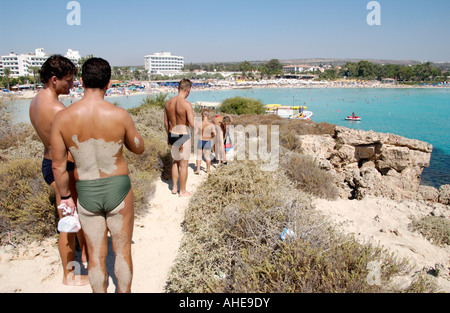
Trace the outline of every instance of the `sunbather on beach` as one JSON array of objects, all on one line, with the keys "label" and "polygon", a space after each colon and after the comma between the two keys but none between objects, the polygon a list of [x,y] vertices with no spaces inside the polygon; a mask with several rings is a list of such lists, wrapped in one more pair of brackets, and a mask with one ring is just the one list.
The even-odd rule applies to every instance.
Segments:
[{"label": "sunbather on beach", "polygon": [[[44,146],[44,158],[42,164],[42,173],[47,184],[52,187],[55,194],[56,202],[57,207],[61,204],[61,196],[56,185],[52,169],[52,151],[50,142],[51,130],[55,116],[58,112],[67,108],[58,99],[59,95],[69,94],[70,90],[73,85],[73,80],[76,73],[76,68],[70,60],[60,55],[54,55],[47,60],[40,70],[40,74],[41,80],[44,84],[44,89],[37,94],[32,100],[29,113],[31,122],[36,132],[40,138]],[[75,238],[78,235],[78,240],[82,253],[81,261],[85,263],[88,259],[86,244],[82,229],[78,234],[59,233],[58,247],[63,267],[63,284],[68,285],[77,285],[81,286],[89,283],[87,276],[75,275],[68,263],[75,261]],[[67,170],[69,174],[70,189],[75,201],[77,196],[73,172],[74,166],[72,157],[69,153],[68,157]],[[58,209],[59,219],[63,218],[62,212]]]},{"label": "sunbather on beach", "polygon": [[144,141],[136,129],[133,120],[127,111],[104,100],[105,94],[109,86],[111,75],[111,68],[108,62],[99,58],[92,58],[84,63],[82,70],[82,84],[85,90],[84,97],[56,115],[51,134],[51,143],[53,151],[53,170],[59,191],[63,197],[62,202],[74,210],[75,204],[68,186],[68,173],[66,169],[68,151],[72,153],[76,165],[75,176],[78,193],[78,207],[81,223],[87,240],[89,255],[89,280],[94,293],[107,293],[107,284],[106,260],[107,254],[107,236],[109,231],[115,256],[115,274],[117,281],[118,292],[130,292],[133,274],[131,248],[134,220],[133,193],[127,164],[123,156],[123,145],[135,154],[142,154],[144,150]]},{"label": "sunbather on beach", "polygon": [[191,84],[190,80],[184,79],[180,81],[178,89],[178,95],[167,101],[164,112],[164,121],[165,127],[168,137],[168,143],[172,148],[172,156],[174,160],[172,168],[172,175],[173,185],[172,194],[178,194],[178,180],[180,183],[180,197],[187,197],[192,196],[186,189],[188,174],[188,166],[191,150],[191,140],[190,128],[194,128],[194,111],[191,103],[186,100],[190,93],[192,84]]},{"label": "sunbather on beach", "polygon": [[206,162],[206,170],[208,174],[210,172],[211,160],[211,152],[213,140],[216,135],[215,125],[209,121],[210,111],[208,110],[203,110],[202,115],[202,123],[198,125],[195,134],[195,136],[199,138],[197,144],[197,155],[196,166],[197,166],[195,174],[199,175],[201,164],[203,154]]}]

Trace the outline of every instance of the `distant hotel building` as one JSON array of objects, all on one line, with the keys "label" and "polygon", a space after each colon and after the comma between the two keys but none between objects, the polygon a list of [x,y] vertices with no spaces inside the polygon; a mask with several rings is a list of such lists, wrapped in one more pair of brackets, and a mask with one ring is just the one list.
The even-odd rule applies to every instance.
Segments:
[{"label": "distant hotel building", "polygon": [[306,71],[312,66],[306,65],[286,65],[288,66],[284,66],[283,69],[284,73],[301,73]]},{"label": "distant hotel building", "polygon": [[[10,78],[16,78],[22,76],[27,76],[33,74],[33,67],[40,69],[45,62],[52,54],[45,53],[43,48],[37,48],[34,53],[16,54],[12,51],[9,55],[0,57],[0,76],[4,76],[4,69],[8,68],[10,71]],[[71,60],[76,66],[81,58],[81,57],[78,51],[74,51],[69,49],[65,56]]]},{"label": "distant hotel building", "polygon": [[170,52],[162,52],[160,53],[153,53],[155,54],[145,56],[145,68],[149,74],[157,74],[168,75],[180,73],[184,66],[184,57],[172,55]]}]

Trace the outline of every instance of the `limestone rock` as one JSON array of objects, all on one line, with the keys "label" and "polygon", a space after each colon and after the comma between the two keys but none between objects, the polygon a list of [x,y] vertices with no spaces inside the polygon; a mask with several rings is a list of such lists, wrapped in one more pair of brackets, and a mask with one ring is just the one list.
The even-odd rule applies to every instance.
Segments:
[{"label": "limestone rock", "polygon": [[[382,196],[397,200],[406,199],[436,200],[436,192],[425,188],[419,190],[421,174],[424,168],[429,166],[433,147],[428,143],[392,134],[379,133],[372,131],[355,130],[340,126],[335,126],[335,136],[323,135],[310,135],[298,136],[297,140],[301,143],[302,152],[315,158],[324,170],[330,171],[334,175],[336,184],[340,190],[340,197],[361,199],[367,196]],[[442,203],[450,203],[450,184],[448,189],[443,188],[438,197]]]}]

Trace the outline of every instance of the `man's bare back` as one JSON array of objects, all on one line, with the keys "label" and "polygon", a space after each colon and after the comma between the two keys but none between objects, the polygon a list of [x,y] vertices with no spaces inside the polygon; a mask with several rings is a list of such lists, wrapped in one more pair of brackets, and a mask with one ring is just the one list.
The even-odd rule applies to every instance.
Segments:
[{"label": "man's bare back", "polygon": [[190,193],[186,191],[186,185],[188,173],[188,163],[190,156],[191,149],[190,142],[190,127],[194,128],[194,112],[191,103],[186,100],[190,93],[191,89],[191,81],[184,79],[179,84],[179,92],[177,96],[167,101],[164,112],[164,123],[168,138],[168,143],[172,148],[172,156],[174,160],[172,168],[172,177],[173,183],[172,194],[178,194],[178,180],[180,183],[180,197],[185,197],[190,196]]},{"label": "man's bare back", "polygon": [[188,101],[180,93],[179,95],[167,101],[165,108],[166,131],[170,133],[179,134],[187,134],[189,131],[189,127],[194,127],[193,113],[192,104]]},{"label": "man's bare back", "polygon": [[[126,162],[122,155],[123,147],[123,143],[131,152],[138,152],[144,148],[143,140],[135,130],[133,122],[127,111],[99,98],[85,98],[73,104],[65,111],[58,114],[59,121],[58,122],[64,126],[61,130],[61,135],[72,153],[77,160],[77,169],[75,173],[75,180],[88,180],[129,174]],[[102,158],[88,158],[89,151],[81,151],[82,145],[86,146],[86,141],[92,141],[92,148],[97,147],[92,151],[90,156],[102,155]],[[111,152],[109,156],[111,160],[106,157],[109,143],[117,145],[117,149],[111,147],[114,153]],[[111,168],[106,165],[110,160],[112,163]],[[83,154],[78,158],[78,154]]]}]

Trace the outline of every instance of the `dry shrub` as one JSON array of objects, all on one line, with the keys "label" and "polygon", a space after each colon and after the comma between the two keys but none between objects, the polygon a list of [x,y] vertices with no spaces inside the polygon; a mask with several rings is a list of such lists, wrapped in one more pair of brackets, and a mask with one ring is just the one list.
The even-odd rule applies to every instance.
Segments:
[{"label": "dry shrub", "polygon": [[299,148],[297,144],[297,136],[302,135],[321,135],[328,134],[333,136],[334,134],[335,125],[329,124],[324,122],[320,123],[315,123],[311,121],[305,120],[284,119],[277,115],[273,114],[267,115],[245,115],[233,117],[234,121],[233,122],[234,125],[242,125],[245,127],[249,125],[278,125],[280,133],[280,142],[281,146],[291,151],[295,151]]},{"label": "dry shrub", "polygon": [[0,179],[2,183],[0,187],[0,204],[1,208],[0,215],[1,224],[2,244],[7,233],[14,236],[15,240],[20,241],[27,239],[41,240],[52,235],[56,234],[57,214],[54,203],[54,198],[50,187],[46,185],[41,173],[41,165],[39,161],[32,159],[23,159],[25,160],[10,161],[2,164],[0,171]]},{"label": "dry shrub", "polygon": [[427,216],[419,220],[414,219],[408,227],[413,231],[417,231],[434,244],[440,246],[450,245],[450,221],[442,217],[436,216]]},{"label": "dry shrub", "polygon": [[311,156],[294,153],[287,153],[282,159],[280,163],[281,167],[286,173],[289,178],[295,183],[297,188],[302,190],[317,197],[330,200],[335,200],[338,196],[338,190],[336,186],[333,182],[333,177],[328,173],[317,165],[315,160]]},{"label": "dry shrub", "polygon": [[[167,159],[170,152],[166,143],[157,138],[153,138],[149,135],[144,140],[146,149],[142,155],[136,155],[124,149],[124,156],[126,159],[129,166],[130,177],[133,183],[134,203],[136,216],[142,216],[147,212],[148,202],[151,197],[154,193],[154,181],[167,175],[168,169],[168,163]],[[166,166],[162,160],[166,160]]]},{"label": "dry shrub", "polygon": [[[262,172],[257,162],[234,162],[213,172],[192,198],[185,219],[185,234],[176,263],[171,272],[166,290],[173,292],[215,292],[225,293],[244,292],[248,293],[261,292],[377,292],[386,290],[389,278],[405,269],[405,263],[397,261],[380,248],[360,245],[352,238],[345,237],[333,230],[325,219],[312,208],[310,199],[306,194],[295,189],[286,177],[281,172]],[[380,261],[382,285],[368,285],[367,280],[369,273],[368,264],[373,261]],[[286,227],[296,235],[284,241],[280,241],[280,235]]]},{"label": "dry shrub", "polygon": [[[145,145],[145,152],[141,155],[136,155],[124,149],[124,155],[129,166],[130,174],[133,185],[135,212],[136,216],[141,216],[146,214],[149,200],[154,193],[154,181],[160,178],[167,179],[170,175],[172,160],[170,150],[167,144],[167,140],[164,127],[164,111],[157,106],[144,102],[142,106],[130,111],[136,124],[136,127],[144,139]],[[163,101],[166,97],[162,97],[159,102]]]}]

